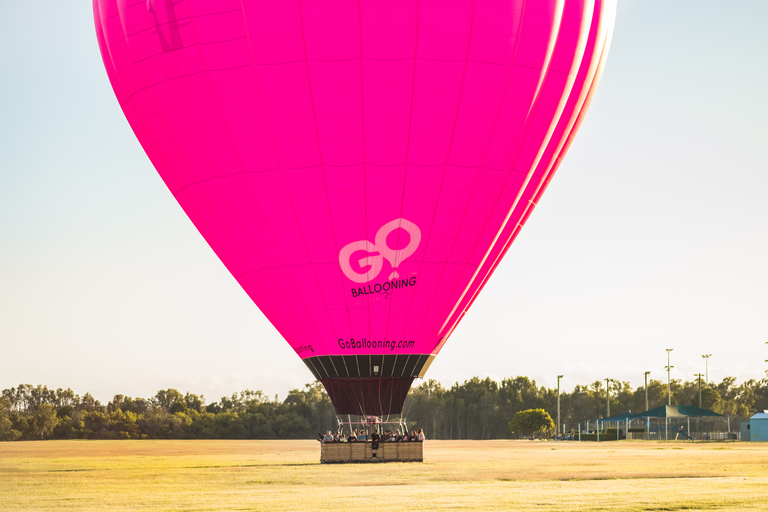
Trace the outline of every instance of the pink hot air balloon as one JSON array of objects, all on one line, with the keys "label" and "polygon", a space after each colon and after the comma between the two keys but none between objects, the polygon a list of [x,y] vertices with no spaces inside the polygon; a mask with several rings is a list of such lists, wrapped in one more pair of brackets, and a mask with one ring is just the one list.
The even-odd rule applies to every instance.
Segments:
[{"label": "pink hot air balloon", "polygon": [[231,0],[93,0],[96,29],[105,66],[119,103],[144,149],[178,202],[228,269],[328,391],[338,414],[386,414],[399,412],[413,379],[422,376],[512,243],[558,167],[587,110],[606,59],[615,13],[615,0],[448,0],[444,2],[409,1]]}]

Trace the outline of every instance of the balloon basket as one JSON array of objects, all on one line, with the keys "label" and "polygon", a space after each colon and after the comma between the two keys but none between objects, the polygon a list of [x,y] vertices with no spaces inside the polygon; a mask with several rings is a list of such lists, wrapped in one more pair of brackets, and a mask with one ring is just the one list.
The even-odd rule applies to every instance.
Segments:
[{"label": "balloon basket", "polygon": [[397,462],[424,462],[423,452],[424,442],[382,442],[360,441],[358,442],[321,443],[321,463],[374,463]]},{"label": "balloon basket", "polygon": [[395,462],[423,462],[423,451],[424,443],[420,441],[403,441],[394,434],[405,433],[407,438],[407,419],[400,417],[383,419],[377,416],[358,416],[354,422],[348,414],[347,421],[343,421],[342,417],[337,417],[339,432],[351,432],[358,429],[364,429],[367,434],[366,440],[339,442],[321,442],[321,463],[372,463]]}]

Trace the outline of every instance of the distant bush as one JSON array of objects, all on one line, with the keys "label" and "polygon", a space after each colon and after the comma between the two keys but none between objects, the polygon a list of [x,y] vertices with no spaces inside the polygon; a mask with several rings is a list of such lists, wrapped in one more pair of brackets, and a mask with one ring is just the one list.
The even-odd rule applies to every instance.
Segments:
[{"label": "distant bush", "polygon": [[510,432],[514,434],[519,433],[531,437],[535,434],[542,433],[547,433],[555,429],[555,425],[549,414],[543,409],[530,409],[523,411],[517,412],[513,418],[509,423]]}]

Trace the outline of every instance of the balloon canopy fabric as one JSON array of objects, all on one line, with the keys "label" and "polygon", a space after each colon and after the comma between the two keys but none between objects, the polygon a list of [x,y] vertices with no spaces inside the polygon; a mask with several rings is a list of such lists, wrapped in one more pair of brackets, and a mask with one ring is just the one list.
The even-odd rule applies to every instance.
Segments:
[{"label": "balloon canopy fabric", "polygon": [[93,0],[96,31],[107,73],[119,102],[140,143],[174,196],[219,258],[327,390],[338,414],[386,414],[399,412],[412,381],[426,371],[516,237],[553,176],[582,121],[604,67],[615,18],[616,0],[335,0]]}]

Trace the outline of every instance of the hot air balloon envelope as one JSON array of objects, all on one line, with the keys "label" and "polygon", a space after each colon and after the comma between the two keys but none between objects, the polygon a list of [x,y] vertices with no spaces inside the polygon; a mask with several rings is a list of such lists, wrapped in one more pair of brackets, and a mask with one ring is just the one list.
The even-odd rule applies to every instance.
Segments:
[{"label": "hot air balloon envelope", "polygon": [[385,414],[399,412],[413,379],[422,376],[504,255],[540,197],[576,133],[593,94],[606,56],[614,18],[615,0],[446,0],[442,1],[198,0],[93,0],[96,31],[109,80],[134,133],[175,198],[227,268],[328,391],[338,414]]}]

